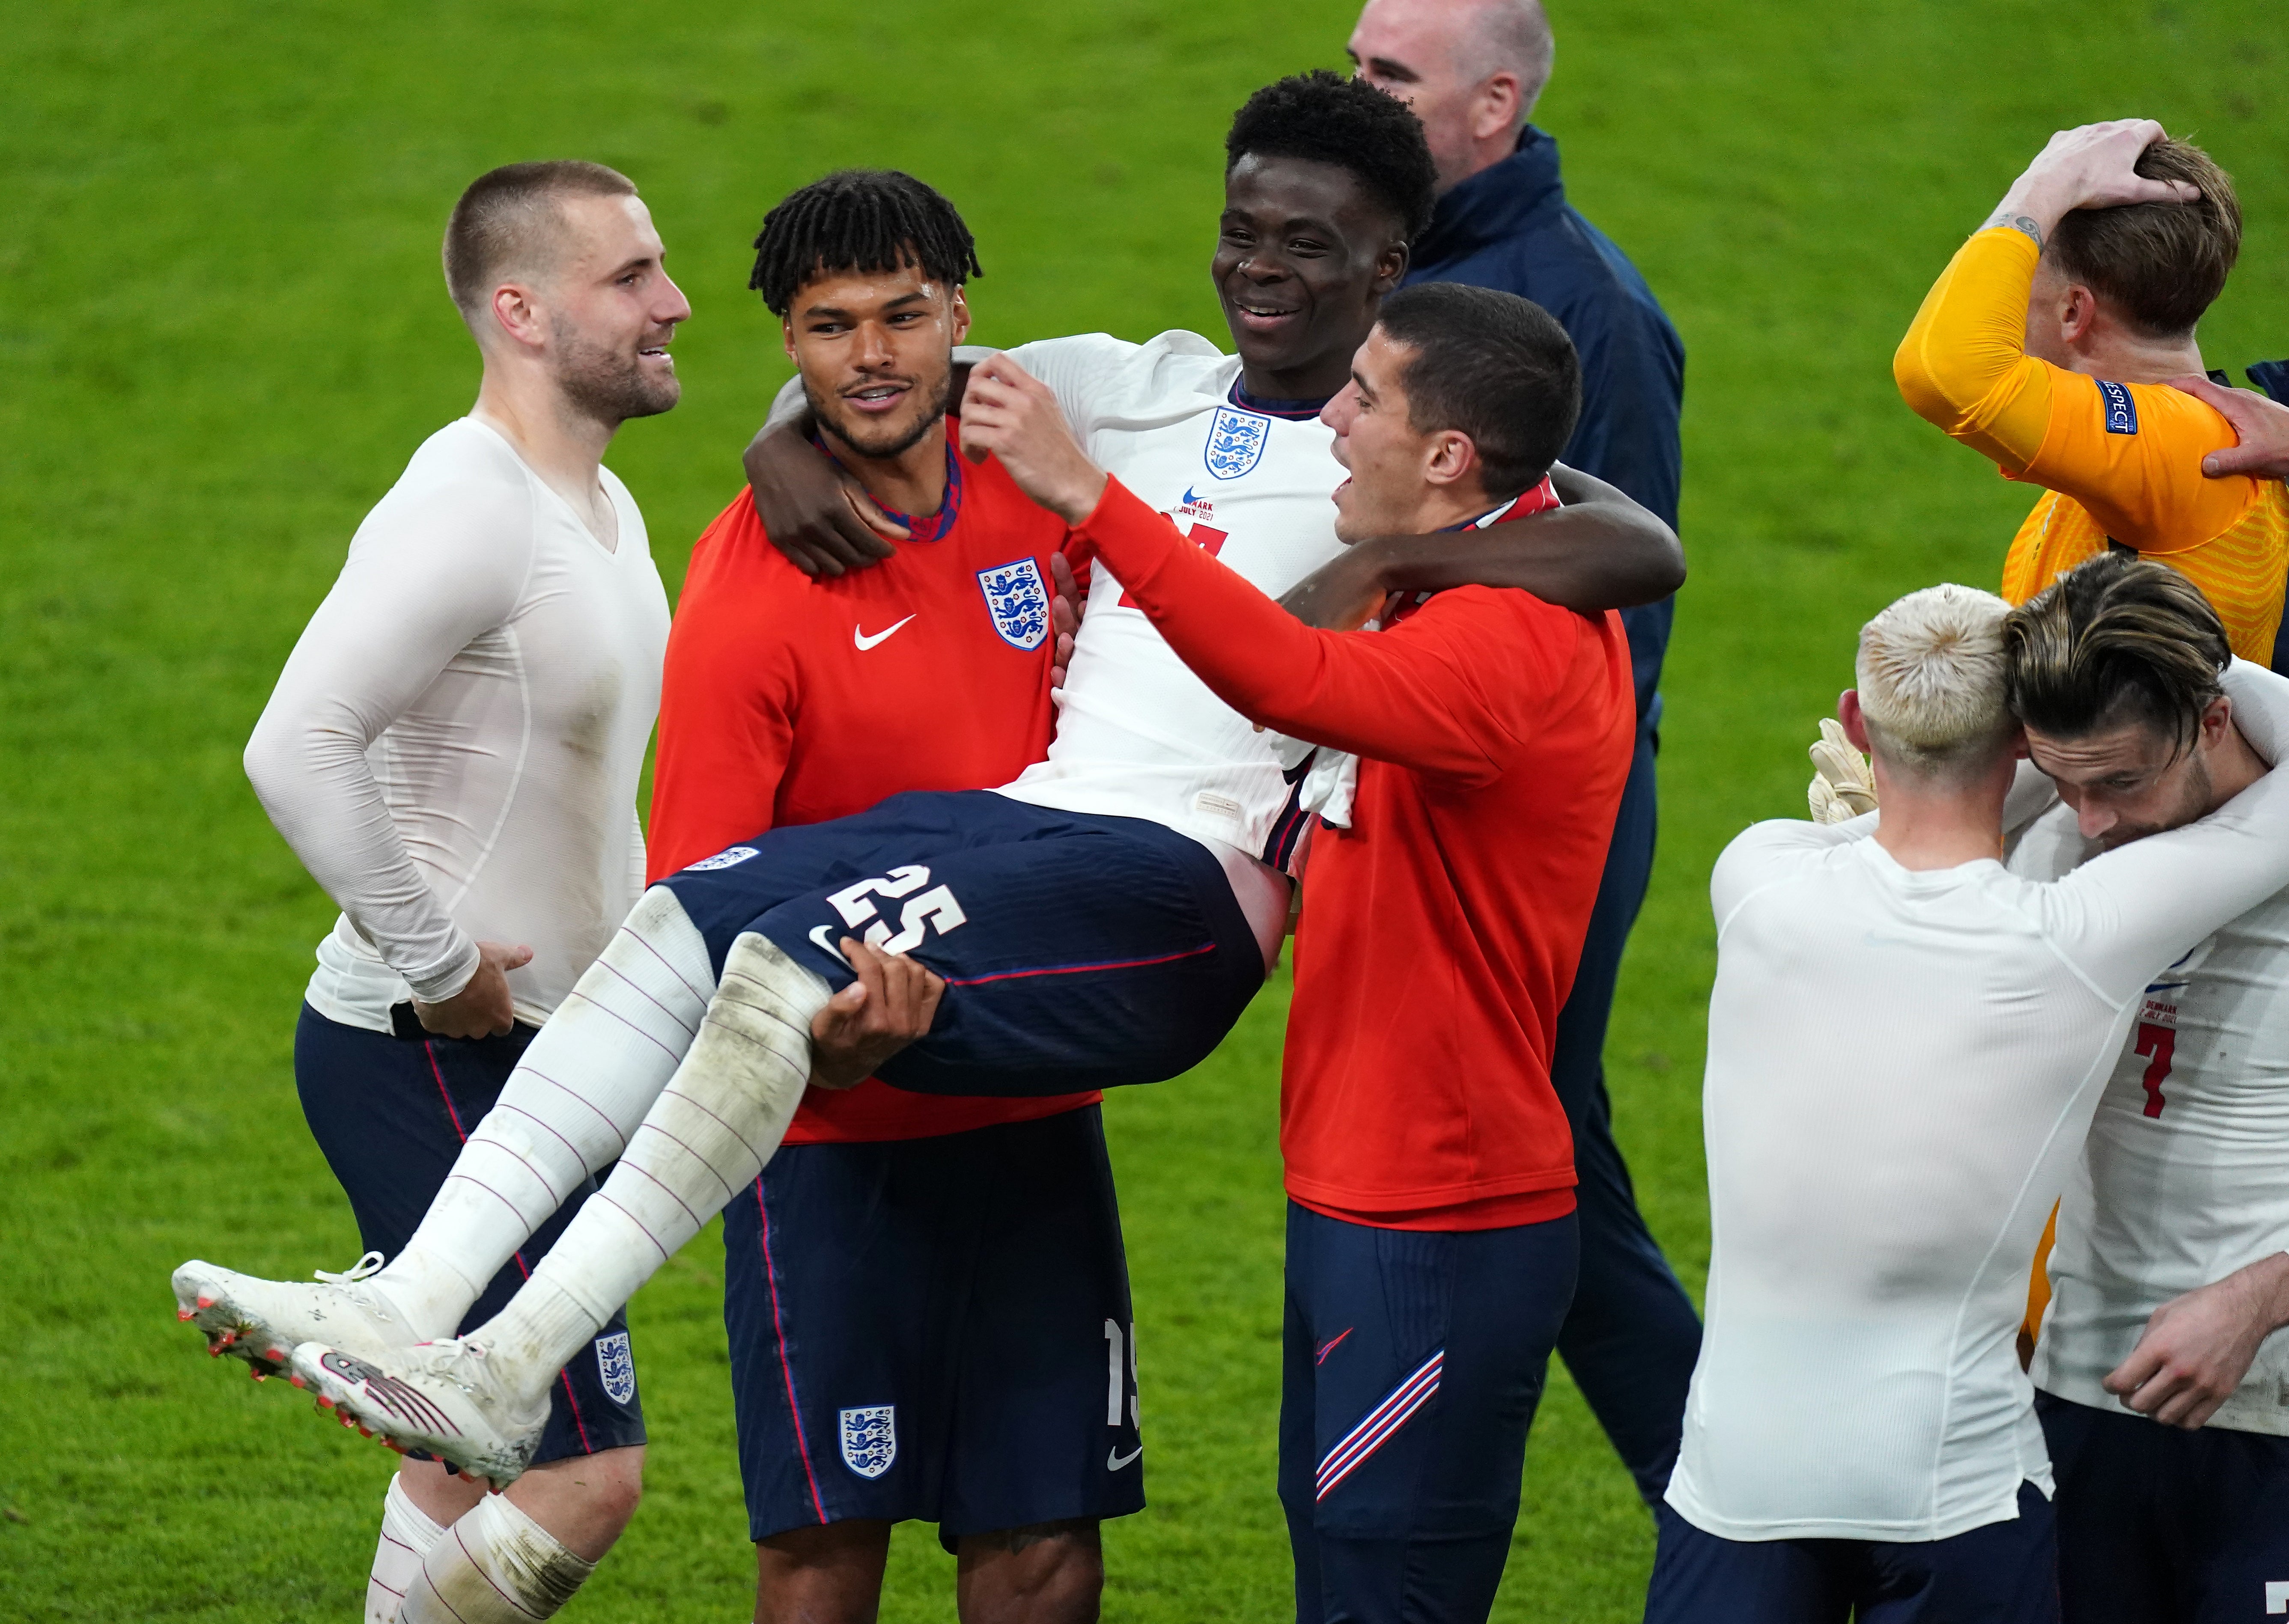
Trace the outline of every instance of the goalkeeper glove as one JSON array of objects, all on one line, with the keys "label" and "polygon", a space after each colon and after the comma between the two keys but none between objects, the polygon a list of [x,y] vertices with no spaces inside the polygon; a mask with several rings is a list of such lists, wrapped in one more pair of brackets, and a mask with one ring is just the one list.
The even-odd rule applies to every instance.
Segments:
[{"label": "goalkeeper glove", "polygon": [[1869,762],[1850,743],[1838,720],[1824,718],[1820,724],[1822,738],[1808,750],[1816,770],[1807,790],[1812,820],[1823,824],[1841,823],[1878,808],[1877,791]]}]

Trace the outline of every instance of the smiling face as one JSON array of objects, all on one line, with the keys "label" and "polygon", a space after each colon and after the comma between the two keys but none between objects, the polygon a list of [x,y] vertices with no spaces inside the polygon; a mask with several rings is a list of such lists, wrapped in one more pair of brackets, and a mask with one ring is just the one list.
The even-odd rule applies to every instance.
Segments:
[{"label": "smiling face", "polygon": [[1470,437],[1452,429],[1419,432],[1412,426],[1404,381],[1406,369],[1418,353],[1376,327],[1354,357],[1350,381],[1324,408],[1320,418],[1336,434],[1332,453],[1351,474],[1332,494],[1337,511],[1336,532],[1347,544],[1376,536],[1419,533],[1468,516],[1487,506]]},{"label": "smiling face", "polygon": [[668,347],[677,325],[690,316],[690,306],[664,268],[664,248],[645,206],[636,196],[573,196],[560,200],[566,250],[538,291],[538,305],[547,319],[547,359],[559,390],[580,411],[609,425],[667,411],[680,398],[680,384]]},{"label": "smiling face", "polygon": [[1212,275],[1243,367],[1243,386],[1256,395],[1284,399],[1326,399],[1345,386],[1353,354],[1368,337],[1379,305],[1405,273],[1408,255],[1399,223],[1347,169],[1312,160],[1242,155],[1229,171]]},{"label": "smiling face", "polygon": [[2214,699],[2202,716],[2196,744],[2185,749],[2159,727],[2139,720],[2071,736],[2046,734],[2030,727],[2026,729],[2027,752],[2036,766],[2054,780],[2062,799],[2076,811],[2082,838],[2109,850],[2154,833],[2182,826],[2210,811],[2217,797],[2208,757],[2231,732],[2229,701]]},{"label": "smiling face", "polygon": [[823,430],[863,458],[895,458],[921,442],[943,418],[953,388],[953,349],[969,331],[969,315],[961,288],[932,280],[911,264],[892,272],[838,271],[819,276],[798,288],[783,324],[786,352],[801,370],[808,401]]}]

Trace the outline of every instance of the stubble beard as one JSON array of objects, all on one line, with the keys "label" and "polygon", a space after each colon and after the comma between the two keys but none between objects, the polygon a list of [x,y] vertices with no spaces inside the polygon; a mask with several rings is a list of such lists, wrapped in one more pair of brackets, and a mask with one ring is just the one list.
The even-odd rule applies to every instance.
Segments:
[{"label": "stubble beard", "polygon": [[2210,813],[2215,788],[2205,761],[2197,752],[2187,761],[2181,794],[2176,805],[2160,822],[2127,826],[2118,824],[2097,842],[2102,851],[2112,851],[2149,836],[2183,827]]},{"label": "stubble beard", "polygon": [[925,410],[907,426],[901,428],[850,421],[850,415],[839,410],[840,401],[824,402],[805,380],[804,393],[815,421],[857,455],[870,459],[887,460],[899,457],[920,442],[944,418],[952,397],[953,378],[950,367]]},{"label": "stubble beard", "polygon": [[661,414],[677,405],[682,386],[671,370],[664,378],[649,374],[638,355],[590,341],[561,319],[553,325],[552,335],[559,351],[555,384],[567,402],[576,410],[612,428],[630,419]]}]

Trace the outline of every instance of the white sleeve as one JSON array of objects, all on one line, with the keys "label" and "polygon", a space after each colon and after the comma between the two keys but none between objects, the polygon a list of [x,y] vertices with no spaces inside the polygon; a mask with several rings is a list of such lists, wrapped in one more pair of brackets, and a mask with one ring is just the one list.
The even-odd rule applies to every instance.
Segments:
[{"label": "white sleeve", "polygon": [[[2270,770],[2216,812],[2179,829],[2145,837],[2092,859],[2044,891],[2047,927],[2062,951],[2110,1000],[2120,1003],[2221,926],[2289,885],[2289,773]],[[2252,747],[2289,736],[2289,681],[2247,662],[2236,661],[2224,680]]]},{"label": "white sleeve", "polygon": [[1839,824],[1824,825],[1803,820],[1776,819],[1753,824],[1727,845],[1713,867],[1711,883],[1712,911],[1719,934],[1741,904],[1759,888],[1794,871],[1793,859],[1806,852],[1828,848],[1871,837],[1877,829],[1878,814],[1871,812]]},{"label": "white sleeve", "polygon": [[355,541],[341,574],[299,640],[245,749],[244,769],[272,822],[311,874],[387,963],[425,1003],[449,998],[465,987],[478,964],[478,947],[422,877],[388,811],[366,754],[373,743],[475,638],[506,622],[521,593],[532,552],[530,500],[487,491],[472,502],[467,489],[380,512]]},{"label": "white sleeve", "polygon": [[631,827],[630,851],[630,897],[640,897],[647,888],[648,853],[645,834],[641,817],[632,804],[630,810]]},{"label": "white sleeve", "polygon": [[1102,415],[1112,381],[1142,346],[1101,332],[1029,342],[1005,352],[1031,375],[1049,386],[1057,398],[1072,432],[1085,444]]}]

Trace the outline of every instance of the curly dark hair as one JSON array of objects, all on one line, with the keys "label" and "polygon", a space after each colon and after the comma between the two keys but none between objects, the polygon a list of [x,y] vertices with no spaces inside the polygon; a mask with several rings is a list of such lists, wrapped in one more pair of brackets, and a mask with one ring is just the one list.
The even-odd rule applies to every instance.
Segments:
[{"label": "curly dark hair", "polygon": [[983,275],[971,233],[950,202],[930,187],[899,171],[851,169],[835,171],[790,194],[768,213],[754,243],[757,253],[749,283],[775,314],[786,315],[800,287],[823,275],[837,272],[883,273],[911,263],[930,279],[958,284]]},{"label": "curly dark hair", "polygon": [[1395,218],[1406,240],[1412,243],[1430,223],[1436,195],[1436,171],[1420,122],[1404,103],[1364,81],[1319,69],[1280,80],[1254,93],[1234,116],[1226,142],[1227,172],[1246,155],[1289,157],[1329,164],[1350,171]]}]

